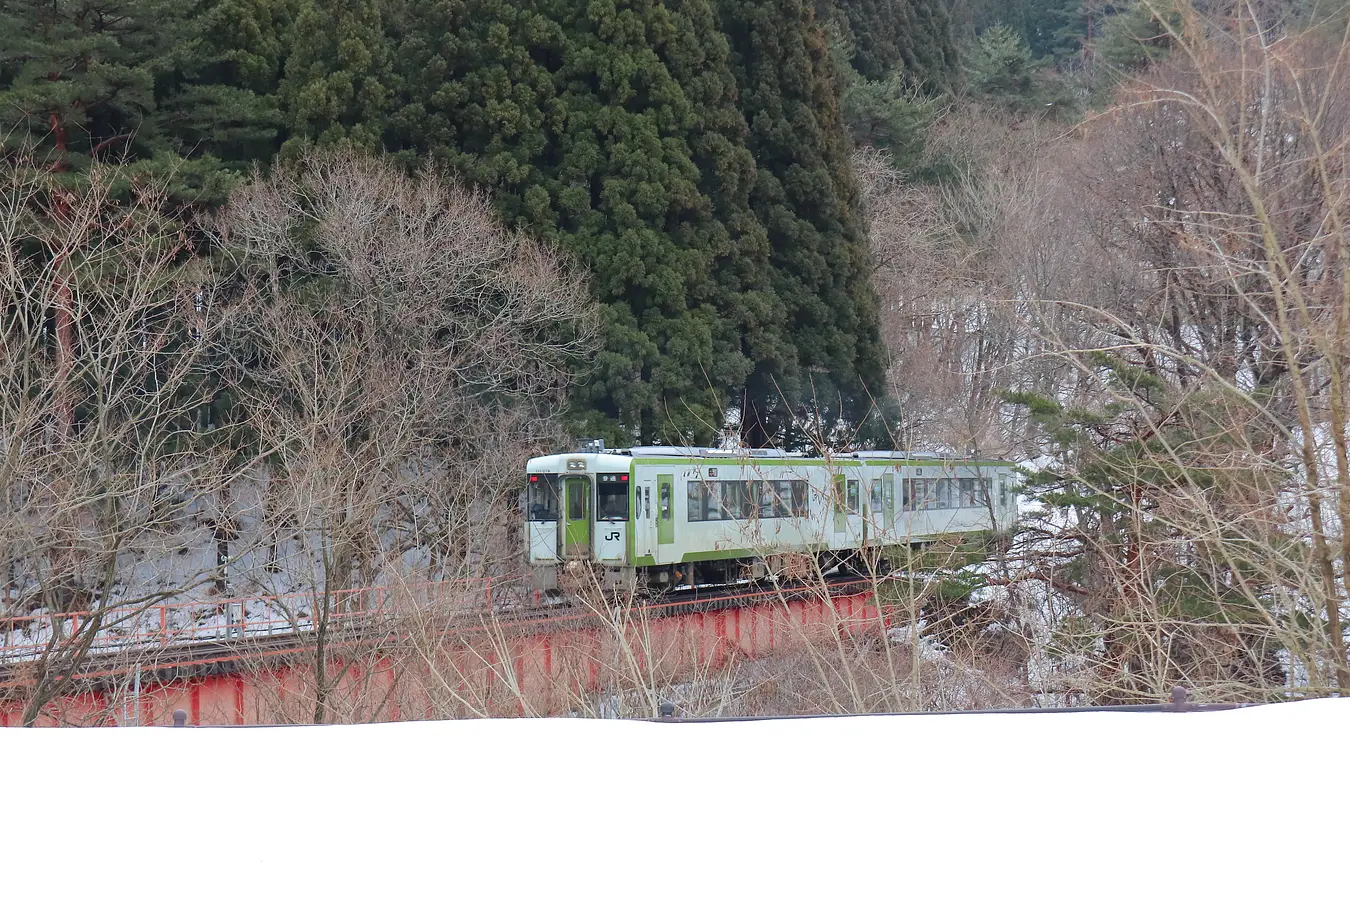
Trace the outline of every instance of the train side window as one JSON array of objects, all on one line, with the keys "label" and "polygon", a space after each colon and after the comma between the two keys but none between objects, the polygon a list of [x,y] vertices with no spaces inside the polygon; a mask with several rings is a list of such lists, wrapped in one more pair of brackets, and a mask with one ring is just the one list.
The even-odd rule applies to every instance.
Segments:
[{"label": "train side window", "polygon": [[729,519],[747,519],[751,517],[753,509],[748,481],[724,481],[719,483],[720,497],[720,504],[722,511],[722,518]]},{"label": "train side window", "polygon": [[659,488],[660,518],[664,520],[671,520],[671,492],[670,485],[666,483],[662,483]]},{"label": "train side window", "polygon": [[860,486],[857,480],[851,479],[847,481],[847,503],[849,512],[857,515],[860,511]]},{"label": "train side window", "polygon": [[778,517],[781,503],[778,498],[778,490],[782,482],[770,481],[760,481],[753,485],[755,493],[757,516],[762,519]]},{"label": "train side window", "polygon": [[911,480],[906,478],[902,478],[901,485],[902,498],[901,505],[902,509],[907,511],[912,509],[910,488]]},{"label": "train side window", "polygon": [[805,480],[791,481],[792,517],[805,518],[809,516],[809,505],[808,500],[809,484]]},{"label": "train side window", "polygon": [[650,495],[650,487],[644,487],[643,490],[645,511],[647,520],[650,520],[652,516],[652,507]]},{"label": "train side window", "polygon": [[558,475],[530,475],[528,485],[528,516],[530,521],[546,522],[557,521],[559,517],[560,500],[558,494]]},{"label": "train side window", "polygon": [[704,498],[703,483],[696,481],[689,481],[687,485],[687,521],[692,522],[702,521],[706,518]]},{"label": "train side window", "polygon": [[870,493],[871,513],[875,515],[879,514],[883,509],[883,480],[879,477],[872,482]]}]

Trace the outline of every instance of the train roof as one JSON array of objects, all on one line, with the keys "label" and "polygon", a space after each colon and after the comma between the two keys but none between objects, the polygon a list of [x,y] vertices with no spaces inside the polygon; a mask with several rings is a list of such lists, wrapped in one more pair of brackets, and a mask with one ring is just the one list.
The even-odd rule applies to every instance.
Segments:
[{"label": "train roof", "polygon": [[[532,458],[526,468],[530,471],[548,472],[565,469],[567,460],[585,459],[589,470],[627,471],[633,458],[669,458],[674,459],[744,461],[775,459],[810,461],[824,458],[774,449],[723,449],[703,447],[658,446],[639,446],[621,449],[585,449],[573,452],[551,454]],[[975,461],[979,458],[910,451],[853,451],[831,454],[834,459],[867,461],[871,460],[926,461],[959,463]]]}]

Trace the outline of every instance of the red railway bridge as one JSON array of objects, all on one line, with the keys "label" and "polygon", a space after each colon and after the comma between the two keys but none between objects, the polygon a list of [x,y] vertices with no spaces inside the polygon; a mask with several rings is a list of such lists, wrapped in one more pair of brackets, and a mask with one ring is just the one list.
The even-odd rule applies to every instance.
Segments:
[{"label": "red railway bridge", "polygon": [[[97,634],[64,680],[61,692],[40,707],[34,725],[171,725],[175,710],[185,711],[190,725],[274,724],[301,721],[373,721],[483,715],[564,715],[587,696],[724,670],[730,664],[884,628],[885,620],[874,598],[873,581],[838,579],[788,590],[751,588],[626,605],[542,607],[511,593],[511,585],[484,580],[366,589],[327,596],[311,594],[152,606]],[[29,711],[35,668],[62,646],[52,635],[80,635],[79,614],[0,618],[0,725],[22,725]]]}]

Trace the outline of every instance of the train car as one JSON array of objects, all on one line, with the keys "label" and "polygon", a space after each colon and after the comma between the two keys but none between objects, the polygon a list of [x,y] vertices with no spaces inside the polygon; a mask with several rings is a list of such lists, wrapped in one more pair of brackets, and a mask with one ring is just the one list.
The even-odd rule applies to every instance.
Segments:
[{"label": "train car", "polygon": [[722,451],[702,448],[636,447],[631,449],[557,454],[532,458],[527,465],[525,542],[537,590],[558,592],[569,572],[607,589],[640,590],[723,584],[778,575],[787,561],[811,555],[827,568],[855,562],[868,551],[921,547],[945,535],[1006,530],[1014,524],[1016,505],[1013,466],[1006,461],[946,458],[934,455],[865,452],[813,458],[779,451]]}]

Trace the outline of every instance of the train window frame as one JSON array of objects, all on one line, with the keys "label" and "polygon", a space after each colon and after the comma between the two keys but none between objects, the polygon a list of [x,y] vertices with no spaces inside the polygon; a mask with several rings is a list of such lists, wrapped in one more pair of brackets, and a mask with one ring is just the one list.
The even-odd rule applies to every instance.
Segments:
[{"label": "train window frame", "polygon": [[695,480],[687,481],[686,500],[687,522],[699,522],[706,521],[706,500],[703,487],[704,482]]},{"label": "train window frame", "polygon": [[861,512],[861,494],[860,483],[858,479],[846,479],[847,508],[850,514],[858,516]]},{"label": "train window frame", "polygon": [[783,483],[775,480],[764,480],[753,483],[752,492],[756,516],[761,519],[782,518],[781,511],[784,506],[780,497],[779,486]]},{"label": "train window frame", "polygon": [[601,474],[597,477],[595,507],[595,520],[606,522],[626,522],[630,520],[631,508],[628,475]]},{"label": "train window frame", "polygon": [[871,482],[870,497],[870,515],[877,515],[882,511],[884,502],[883,497],[883,482],[881,478],[877,477]]},{"label": "train window frame", "polygon": [[[559,476],[554,474],[531,474],[527,481],[527,520],[531,522],[547,523],[560,521],[562,512],[562,500],[558,486]],[[549,516],[549,499],[551,499],[552,514]],[[536,499],[544,500],[544,503],[535,503]],[[536,513],[536,509],[543,509],[542,513]]]},{"label": "train window frame", "polygon": [[[567,520],[572,522],[581,521],[589,519],[589,505],[587,501],[587,492],[585,483],[577,479],[569,479],[564,485],[564,502]],[[573,498],[579,498],[579,511],[573,509]]]},{"label": "train window frame", "polygon": [[744,480],[734,480],[718,480],[718,501],[723,514],[723,520],[746,520],[752,517],[754,506],[752,497],[751,482]]},{"label": "train window frame", "polygon": [[718,522],[784,518],[805,518],[809,516],[809,482],[801,479],[720,479],[716,480],[690,480],[687,484],[687,522]]}]

